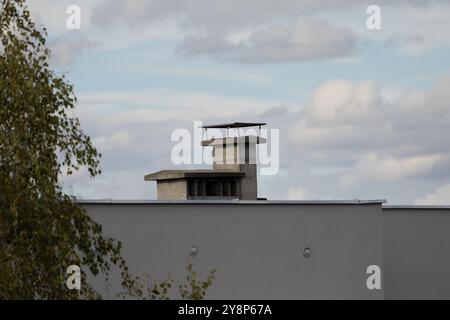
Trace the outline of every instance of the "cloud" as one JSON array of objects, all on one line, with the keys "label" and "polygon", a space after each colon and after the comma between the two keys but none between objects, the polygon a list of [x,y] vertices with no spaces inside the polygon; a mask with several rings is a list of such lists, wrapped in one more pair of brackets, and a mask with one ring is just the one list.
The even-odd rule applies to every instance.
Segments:
[{"label": "cloud", "polygon": [[447,1],[432,1],[424,2],[418,1],[412,6],[400,6],[396,8],[388,8],[382,7],[382,16],[383,26],[382,33],[376,33],[365,31],[364,36],[374,41],[382,40],[387,48],[407,56],[419,56],[450,45],[450,19],[448,19],[450,12],[450,3]]},{"label": "cloud", "polygon": [[386,46],[389,48],[393,48],[397,49],[406,55],[410,55],[415,56],[420,54],[426,51],[427,47],[426,46],[426,42],[424,36],[417,34],[408,34],[394,33],[386,42]]},{"label": "cloud", "polygon": [[104,136],[96,137],[93,142],[95,146],[99,149],[100,152],[109,151],[113,150],[119,147],[129,146],[129,144],[133,142],[133,135],[126,131],[119,131],[109,136]]},{"label": "cloud", "polygon": [[100,4],[103,0],[79,0],[75,1],[71,0],[40,0],[38,1],[26,1],[35,21],[39,24],[44,24],[49,31],[49,35],[52,37],[57,36],[68,31],[66,22],[70,14],[67,13],[67,8],[72,5],[76,5],[80,7],[81,13],[82,30],[85,31],[89,30],[90,26],[90,19],[92,8]]},{"label": "cloud", "polygon": [[64,34],[52,40],[49,44],[51,51],[51,62],[59,66],[67,66],[73,63],[78,56],[88,49],[92,49],[98,46],[98,42],[86,38],[83,34],[73,32]]},{"label": "cloud", "polygon": [[[361,22],[365,22],[365,8],[373,2],[357,0],[278,0],[248,0],[244,2],[236,0],[187,0],[181,2],[177,0],[78,0],[82,14],[82,30],[93,42],[102,44],[102,49],[111,50],[125,48],[155,40],[170,40],[178,43],[178,51],[188,55],[204,55],[219,60],[253,63],[297,62],[329,58],[342,58],[354,55],[361,40],[369,39],[380,42],[407,55],[421,54],[439,45],[449,45],[450,25],[448,17],[450,6],[447,0],[397,0],[379,0],[376,4],[382,7],[383,33],[369,32]],[[59,38],[66,33],[67,7],[74,3],[69,0],[42,0],[29,3],[36,19],[48,27],[51,39]],[[67,56],[68,48],[58,48],[64,52],[59,63],[66,64],[71,63],[76,55]],[[81,47],[79,42],[71,50]]]},{"label": "cloud", "polygon": [[[280,128],[280,173],[267,184],[262,176],[261,192],[270,198],[287,199],[337,198],[342,199],[367,198],[387,198],[392,201],[404,200],[410,203],[450,179],[450,158],[448,152],[448,140],[444,138],[450,136],[450,107],[447,103],[450,84],[449,78],[443,78],[433,87],[427,90],[404,90],[390,100],[383,97],[384,87],[372,81],[355,82],[340,80],[328,81],[318,86],[311,94],[305,105],[299,108],[290,102],[270,101],[239,97],[230,97],[200,92],[185,92],[163,89],[156,89],[80,94],[77,112],[83,126],[103,153],[103,175],[89,184],[76,183],[76,190],[87,188],[93,196],[122,198],[150,197],[151,185],[141,181],[143,175],[156,170],[178,168],[170,162],[171,132],[178,127],[192,130],[192,120],[202,120],[207,123],[242,120],[269,122],[269,128]],[[405,188],[406,183],[409,191],[403,196],[397,191]],[[298,187],[298,180],[306,187]]]},{"label": "cloud", "polygon": [[333,80],[325,83],[314,90],[311,97],[304,110],[307,119],[316,124],[334,123],[347,124],[378,121],[381,116],[380,109],[383,103],[380,94],[380,86],[374,82],[364,82],[355,84],[349,81],[341,80]]},{"label": "cloud", "polygon": [[310,192],[302,188],[298,187],[295,187],[288,190],[287,200],[310,200],[313,198],[313,194]]},{"label": "cloud", "polygon": [[78,113],[85,118],[102,118],[102,127],[113,126],[121,124],[147,125],[165,121],[185,121],[204,120],[218,118],[231,118],[248,114],[257,115],[269,110],[276,104],[275,102],[242,97],[229,97],[201,92],[185,92],[163,89],[149,89],[140,91],[104,92],[100,92],[89,94],[80,94]]},{"label": "cloud", "polygon": [[[288,155],[291,159],[295,159],[307,170],[300,179],[311,190],[320,190],[321,194],[332,194],[340,198],[386,198],[398,201],[412,202],[429,190],[450,179],[450,161],[447,138],[450,134],[450,77],[444,77],[428,90],[408,89],[388,98],[383,95],[384,89],[382,85],[371,81],[355,82],[343,80],[328,81],[318,86],[302,108],[298,111],[290,113],[286,118],[295,119],[295,122],[288,122],[290,127]],[[406,189],[404,184],[408,185],[407,192],[399,192]]]},{"label": "cloud", "polygon": [[404,150],[428,154],[440,152],[445,149],[446,140],[438,137],[449,136],[450,106],[448,102],[450,98],[450,77],[443,77],[434,87],[428,90],[405,90],[391,101],[383,97],[381,85],[371,82],[356,83],[343,80],[328,81],[314,90],[310,98],[298,115],[299,122],[292,128],[290,138],[299,146],[315,149],[331,148],[333,150],[341,148],[348,150],[378,148]]},{"label": "cloud", "polygon": [[[354,0],[343,0],[339,1],[331,0],[248,0],[244,1],[236,0],[217,0],[213,1],[203,0],[188,0],[181,2],[177,0],[108,0],[97,5],[93,13],[93,23],[103,26],[122,20],[131,25],[146,25],[168,19],[177,19],[184,28],[203,30],[212,30],[212,31],[241,28],[245,26],[261,24],[282,19],[294,19],[304,15],[310,15],[325,12],[332,13],[346,10],[350,8],[362,8],[364,13],[366,8],[373,3],[368,1]],[[428,4],[441,3],[446,3],[446,0],[398,0],[394,2],[390,0],[378,0],[376,4],[387,6],[418,6],[422,8]]]},{"label": "cloud", "polygon": [[[425,76],[429,79],[444,71],[445,64],[435,62],[448,50],[450,23],[449,1],[377,0],[382,9],[382,32],[372,32],[365,29],[366,7],[374,2],[355,0],[242,0],[77,0],[82,10],[82,30],[70,32],[66,29],[66,8],[72,1],[41,0],[30,3],[49,28],[55,63],[65,65],[75,62],[77,56],[94,49],[99,58],[73,68],[76,86],[91,93],[79,94],[78,114],[83,126],[103,153],[103,175],[94,181],[77,177],[77,188],[91,197],[150,198],[153,185],[142,182],[143,175],[152,171],[170,167],[170,132],[178,127],[191,128],[193,119],[208,122],[238,121],[267,121],[271,128],[280,128],[281,172],[268,183],[265,176],[261,181],[261,192],[272,198],[336,198],[343,199],[385,197],[392,201],[411,203],[450,181],[450,163],[446,157],[450,132],[450,78],[445,78],[424,91],[416,88],[420,83],[413,78]],[[379,53],[386,53],[383,64],[390,65],[400,59],[393,50],[415,56],[386,71],[386,84],[415,85],[410,90],[388,87],[376,81],[348,81],[375,70]],[[168,51],[175,48],[186,56],[206,56],[216,60],[246,63],[282,63],[329,59],[346,64],[311,64],[299,66],[239,66],[172,57]],[[124,62],[118,75],[112,76],[111,65],[120,59]],[[422,60],[416,56],[436,48],[440,49]],[[172,88],[168,89],[142,89],[146,84]],[[368,59],[364,65],[361,56],[349,63],[349,59],[361,53]],[[327,81],[330,75],[345,74],[342,79]],[[420,69],[408,68],[414,63],[425,63]],[[283,101],[277,97],[295,97],[298,101]],[[312,91],[305,96],[305,88]]]},{"label": "cloud", "polygon": [[350,173],[343,176],[342,179],[342,183],[344,187],[349,187],[361,182],[366,181],[381,180],[388,181],[404,179],[414,177],[420,174],[425,174],[429,172],[438,164],[449,160],[449,156],[440,154],[415,156],[399,159],[389,156],[381,156],[375,153],[370,153],[362,156]]},{"label": "cloud", "polygon": [[260,115],[273,108],[274,102],[243,97],[230,97],[202,92],[183,92],[165,89],[150,89],[146,90],[103,92],[79,94],[78,105],[74,113],[80,118],[81,124],[86,133],[93,138],[93,142],[102,154],[102,175],[91,180],[87,174],[64,178],[64,184],[68,191],[84,198],[155,199],[155,185],[143,180],[145,174],[163,169],[181,169],[173,164],[171,160],[171,149],[176,143],[171,140],[171,133],[178,128],[184,128],[193,132],[193,120],[201,120],[205,123],[214,123],[241,120],[258,121]]},{"label": "cloud", "polygon": [[415,204],[420,205],[450,205],[450,184],[448,184],[438,188],[432,193],[427,195],[423,198],[416,200]]},{"label": "cloud", "polygon": [[299,122],[291,128],[290,137],[297,146],[319,150],[326,148],[333,151],[337,148],[348,149],[362,149],[384,143],[392,138],[392,124],[386,120],[386,114],[390,112],[386,102],[381,95],[381,87],[376,83],[371,81],[356,83],[344,80],[331,80],[317,87],[312,93],[307,102],[298,115]]},{"label": "cloud", "polygon": [[92,20],[93,24],[99,27],[109,26],[114,22],[123,22],[132,29],[153,28],[168,21],[176,22],[182,39],[178,47],[178,52],[191,56],[204,55],[220,60],[255,63],[290,62],[349,56],[354,53],[359,40],[357,35],[349,29],[335,26],[316,18],[306,16],[305,14],[325,9],[338,8],[356,2],[352,0],[343,1],[340,5],[329,1],[301,1],[283,0],[276,3],[266,0],[252,1],[226,1],[220,0],[212,2],[203,0],[178,2],[171,0],[138,1],[134,0],[123,1],[109,0],[97,6],[93,11]]},{"label": "cloud", "polygon": [[204,36],[188,36],[179,47],[179,51],[186,55],[209,55],[221,60],[237,61],[247,63],[270,63],[303,61],[348,56],[355,51],[358,40],[357,35],[348,29],[334,27],[323,21],[307,18],[302,18],[294,22],[283,26],[277,26],[254,31],[238,41],[230,39],[225,35],[219,36],[211,34]]},{"label": "cloud", "polygon": [[261,85],[270,84],[272,80],[267,74],[259,72],[255,72],[223,69],[223,68],[212,67],[205,69],[185,67],[163,66],[152,66],[146,69],[141,66],[127,70],[132,70],[137,72],[145,70],[146,74],[161,76],[167,76],[179,78],[190,78],[205,79],[215,81],[220,81],[239,82],[252,85]]},{"label": "cloud", "polygon": [[[232,61],[246,63],[264,63],[297,62],[328,58],[341,58],[354,55],[361,40],[369,39],[382,42],[394,48],[399,48],[408,54],[420,53],[432,47],[434,43],[447,43],[444,35],[437,37],[436,33],[449,27],[447,16],[450,8],[445,0],[416,1],[412,0],[379,0],[376,4],[382,7],[383,27],[383,34],[371,32],[365,29],[366,8],[373,3],[359,0],[344,0],[340,1],[328,0],[248,0],[244,1],[232,0],[187,0],[181,2],[177,0],[107,0],[95,6],[92,12],[91,19],[93,25],[100,29],[118,25],[129,29],[131,37],[137,30],[142,36],[151,29],[165,30],[160,26],[169,25],[177,29],[178,52],[191,56],[200,55],[208,56],[221,61]],[[439,28],[432,26],[433,21],[438,21]],[[416,28],[414,21],[420,21]],[[340,18],[340,14],[345,16],[345,20]]]},{"label": "cloud", "polygon": [[447,124],[450,119],[450,105],[448,102],[450,98],[450,76],[448,75],[441,78],[435,87],[428,90],[407,91],[400,95],[394,102],[398,107],[396,110],[398,115],[402,115],[403,116],[402,120],[403,124],[410,125],[417,123],[423,123],[434,126],[440,123]]}]

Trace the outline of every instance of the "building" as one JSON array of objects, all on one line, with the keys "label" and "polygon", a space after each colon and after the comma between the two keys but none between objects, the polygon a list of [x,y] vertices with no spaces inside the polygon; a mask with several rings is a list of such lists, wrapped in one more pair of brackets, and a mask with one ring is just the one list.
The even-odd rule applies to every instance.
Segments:
[{"label": "building", "polygon": [[[428,206],[387,206],[384,200],[320,201],[275,201],[258,199],[254,166],[248,160],[254,157],[254,146],[264,141],[244,137],[231,141],[227,138],[203,143],[213,146],[216,153],[212,170],[162,171],[146,176],[146,180],[155,180],[158,184],[158,201],[79,201],[94,219],[102,223],[105,233],[123,242],[125,256],[133,272],[150,274],[162,280],[169,272],[174,279],[184,280],[186,263],[191,262],[200,275],[207,275],[211,269],[217,269],[216,280],[208,292],[208,298],[213,299],[450,299],[450,207]],[[221,163],[218,150],[228,150],[231,159],[239,159],[239,144],[244,148],[243,163]],[[380,288],[368,287],[374,266],[380,268]],[[102,292],[111,292],[100,281],[95,284]],[[231,185],[236,185],[233,193]]]},{"label": "building", "polygon": [[258,136],[249,136],[251,135],[228,137],[228,130],[231,128],[236,129],[252,127],[257,127],[261,128],[266,123],[248,123],[237,122],[233,123],[205,126],[204,129],[227,129],[227,135],[223,138],[215,138],[208,140],[202,141],[201,145],[212,147],[213,161],[213,166],[212,170],[165,170],[144,176],[146,181],[157,181],[157,192],[158,200],[229,200],[233,199],[246,200],[257,200],[257,179],[256,144],[266,143],[266,139]]}]

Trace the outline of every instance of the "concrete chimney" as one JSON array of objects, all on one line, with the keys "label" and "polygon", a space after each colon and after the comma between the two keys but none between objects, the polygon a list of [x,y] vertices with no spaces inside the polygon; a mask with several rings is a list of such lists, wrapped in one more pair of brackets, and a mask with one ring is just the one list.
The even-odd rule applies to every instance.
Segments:
[{"label": "concrete chimney", "polygon": [[[201,142],[202,146],[213,148],[213,166],[212,170],[165,170],[144,176],[146,181],[157,181],[158,200],[211,200],[215,199],[224,200],[231,199],[248,200],[258,200],[257,175],[257,167],[256,144],[266,143],[266,139],[253,135],[244,135],[235,137],[215,138]],[[203,127],[207,130],[208,128],[225,129],[235,128],[250,127],[257,127],[261,128],[266,123],[244,123],[237,122],[227,124],[208,126]]]}]

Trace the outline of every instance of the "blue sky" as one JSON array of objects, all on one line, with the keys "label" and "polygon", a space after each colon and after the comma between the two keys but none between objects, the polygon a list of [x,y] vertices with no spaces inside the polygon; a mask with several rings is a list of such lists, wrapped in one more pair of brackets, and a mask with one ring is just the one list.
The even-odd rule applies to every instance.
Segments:
[{"label": "blue sky", "polygon": [[[209,1],[195,0],[176,1],[172,0],[117,0],[89,1],[44,0],[31,4],[35,17],[49,28],[49,44],[53,51],[52,65],[59,71],[66,71],[79,99],[76,114],[103,154],[103,174],[92,181],[83,171],[64,179],[65,189],[83,198],[155,199],[155,186],[142,180],[144,175],[157,170],[176,167],[170,162],[170,133],[177,128],[192,129],[194,119],[210,123],[228,121],[264,121],[281,132],[280,172],[274,176],[263,176],[260,180],[260,195],[273,199],[330,199],[385,198],[391,203],[441,204],[450,202],[450,154],[448,139],[450,135],[450,61],[450,2],[442,1],[280,0]],[[66,8],[72,4],[78,5],[83,13],[81,30],[68,30]],[[375,3],[381,8],[381,30],[368,30],[366,8]]]}]

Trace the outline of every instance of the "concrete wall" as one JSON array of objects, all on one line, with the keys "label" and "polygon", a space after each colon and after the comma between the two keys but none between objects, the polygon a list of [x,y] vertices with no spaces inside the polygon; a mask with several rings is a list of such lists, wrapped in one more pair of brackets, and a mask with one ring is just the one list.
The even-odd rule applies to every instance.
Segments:
[{"label": "concrete wall", "polygon": [[241,199],[244,200],[257,200],[258,196],[257,172],[257,168],[256,164],[240,164],[240,171],[245,172],[245,177],[241,179],[240,189]]},{"label": "concrete wall", "polygon": [[170,200],[168,199],[177,200],[187,200],[187,189],[186,180],[178,179],[180,180],[161,180],[157,182],[157,193],[158,199],[163,200]]},{"label": "concrete wall", "polygon": [[[124,254],[133,272],[150,274],[161,279],[169,272],[176,280],[183,280],[186,274],[184,268],[191,261],[200,276],[206,276],[211,269],[217,269],[217,278],[208,293],[209,299],[383,299],[385,290],[368,290],[366,286],[366,267],[375,264],[383,268],[382,239],[382,211],[380,203],[357,204],[353,203],[251,202],[216,202],[212,203],[205,202],[177,203],[151,202],[138,204],[102,203],[83,202],[83,205],[94,219],[102,223],[106,234],[122,241],[124,245]],[[188,255],[192,245],[198,246],[198,254],[194,259]],[[312,248],[312,256],[307,260],[303,255],[304,247]]]},{"label": "concrete wall", "polygon": [[450,299],[450,208],[428,207],[384,207],[383,212],[383,240],[385,299]]}]

